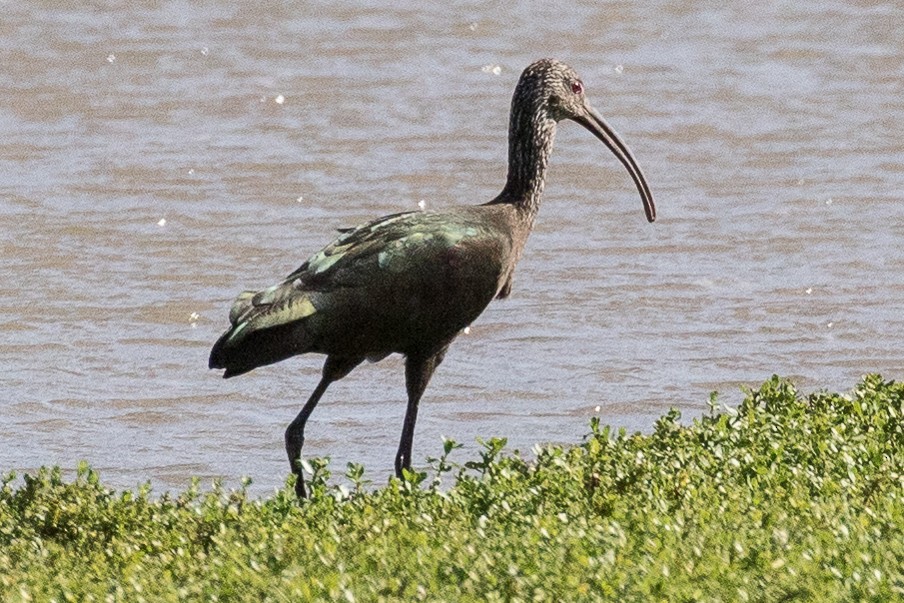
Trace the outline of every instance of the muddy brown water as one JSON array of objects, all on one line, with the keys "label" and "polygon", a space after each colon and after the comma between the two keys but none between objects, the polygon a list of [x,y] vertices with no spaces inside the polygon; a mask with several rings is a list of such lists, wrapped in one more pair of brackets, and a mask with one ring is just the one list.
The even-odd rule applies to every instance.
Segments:
[{"label": "muddy brown water", "polygon": [[[337,228],[425,203],[430,210],[489,200],[504,181],[508,103],[520,70],[537,57],[555,56],[581,72],[591,99],[632,148],[657,198],[659,220],[647,225],[632,180],[604,147],[574,123],[560,127],[542,211],[508,300],[494,303],[452,349],[424,397],[415,442],[415,459],[440,453],[442,434],[467,444],[458,461],[474,455],[475,437],[506,436],[513,448],[580,440],[598,406],[603,422],[644,431],[671,405],[692,417],[704,412],[710,390],[737,403],[740,384],[756,385],[774,373],[794,377],[801,389],[849,389],[865,371],[904,377],[901,343],[904,321],[904,18],[893,4],[826,2],[810,5],[776,2],[747,7],[670,0],[648,3],[466,3],[290,3],[279,5],[170,2],[62,9],[50,2],[5,3],[0,27],[0,469],[24,471],[86,459],[118,488],[151,480],[157,490],[184,487],[190,477],[254,478],[256,492],[270,492],[287,474],[281,435],[318,379],[321,357],[300,357],[228,382],[206,368],[208,348],[225,327],[230,299],[243,288],[271,285],[332,239]],[[308,424],[306,454],[331,456],[337,473],[350,461],[364,463],[377,484],[389,474],[405,411],[402,361],[394,357],[359,369],[332,387]]]}]

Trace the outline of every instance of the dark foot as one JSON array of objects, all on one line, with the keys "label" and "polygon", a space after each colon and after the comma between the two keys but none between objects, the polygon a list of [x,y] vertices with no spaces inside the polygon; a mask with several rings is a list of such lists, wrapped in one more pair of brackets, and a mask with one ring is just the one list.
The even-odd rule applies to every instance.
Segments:
[{"label": "dark foot", "polygon": [[303,436],[299,437],[293,432],[291,428],[285,432],[285,442],[286,450],[290,465],[291,472],[296,476],[295,491],[296,495],[300,498],[306,498],[306,493],[303,472],[300,461],[301,450],[304,442]]},{"label": "dark foot", "polygon": [[300,499],[304,499],[307,497],[305,488],[304,483],[303,475],[299,472],[295,474],[297,478],[294,489],[297,497]]},{"label": "dark foot", "polygon": [[404,468],[410,470],[410,458],[404,454],[400,451],[397,455],[395,461],[395,473],[398,478],[401,479],[403,475],[402,472]]}]

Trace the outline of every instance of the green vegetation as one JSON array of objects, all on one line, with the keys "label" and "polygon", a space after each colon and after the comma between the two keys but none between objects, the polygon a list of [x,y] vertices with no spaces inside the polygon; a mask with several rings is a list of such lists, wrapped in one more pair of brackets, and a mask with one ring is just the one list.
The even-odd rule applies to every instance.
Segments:
[{"label": "green vegetation", "polygon": [[650,435],[616,433],[592,420],[590,433],[581,445],[544,447],[529,461],[505,452],[502,439],[485,441],[480,458],[459,466],[450,460],[457,445],[450,441],[426,473],[414,473],[372,492],[359,466],[348,467],[349,487],[329,485],[325,461],[311,461],[313,499],[298,504],[289,486],[264,501],[216,488],[202,493],[197,486],[177,495],[151,496],[149,486],[137,492],[113,492],[102,486],[95,472],[82,466],[73,484],[64,482],[58,469],[44,470],[17,483],[10,475],[0,490],[0,601],[546,601],[894,601],[904,596],[904,386],[869,375],[848,395],[821,393],[800,397],[790,383],[775,377],[748,395],[738,409],[718,408],[713,395],[713,413],[683,426],[674,410],[659,420]]}]

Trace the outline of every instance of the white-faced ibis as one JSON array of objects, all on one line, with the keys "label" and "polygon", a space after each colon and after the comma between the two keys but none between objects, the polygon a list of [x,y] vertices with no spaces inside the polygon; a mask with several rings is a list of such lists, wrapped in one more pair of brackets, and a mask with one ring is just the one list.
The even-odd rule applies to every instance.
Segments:
[{"label": "white-faced ibis", "polygon": [[655,220],[654,198],[631,152],[586,99],[583,82],[571,68],[555,60],[539,60],[525,69],[514,91],[509,128],[508,178],[502,192],[488,203],[440,212],[415,211],[386,216],[345,231],[281,282],[259,292],[247,291],[240,294],[229,312],[231,326],[213,346],[208,366],[225,370],[225,379],[296,355],[314,352],[326,355],[321,380],[284,435],[291,470],[297,475],[296,494],[306,496],[299,462],[307,419],[330,384],[345,376],[366,359],[375,362],[393,353],[404,354],[408,403],[395,464],[396,475],[410,467],[412,442],[419,402],[428,383],[453,339],[476,319],[494,298],[504,298],[511,292],[513,273],[538,212],[557,122],[566,118],[581,124],[603,142],[628,170],[640,193],[648,221]]}]

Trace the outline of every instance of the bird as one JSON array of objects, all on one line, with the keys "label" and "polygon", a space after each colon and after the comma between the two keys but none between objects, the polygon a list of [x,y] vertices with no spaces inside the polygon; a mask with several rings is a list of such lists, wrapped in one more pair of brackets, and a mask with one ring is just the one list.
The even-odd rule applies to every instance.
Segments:
[{"label": "bird", "polygon": [[224,369],[223,378],[231,378],[300,354],[315,353],[326,356],[318,384],[285,432],[285,446],[298,498],[307,496],[300,459],[306,422],[330,384],[343,378],[364,361],[376,362],[394,353],[404,355],[407,406],[394,466],[398,478],[411,466],[413,438],[419,403],[430,380],[455,338],[478,318],[491,301],[511,295],[513,275],[538,212],[558,121],[576,121],[604,143],[628,171],[640,194],[647,221],[654,222],[657,213],[649,186],[629,148],[588,101],[583,82],[572,68],[554,59],[541,59],[524,68],[512,96],[508,137],[508,172],[502,192],[485,204],[461,206],[444,211],[415,211],[391,214],[345,230],[280,282],[262,290],[240,292],[229,312],[230,327],[215,343],[208,358],[210,369]]}]

